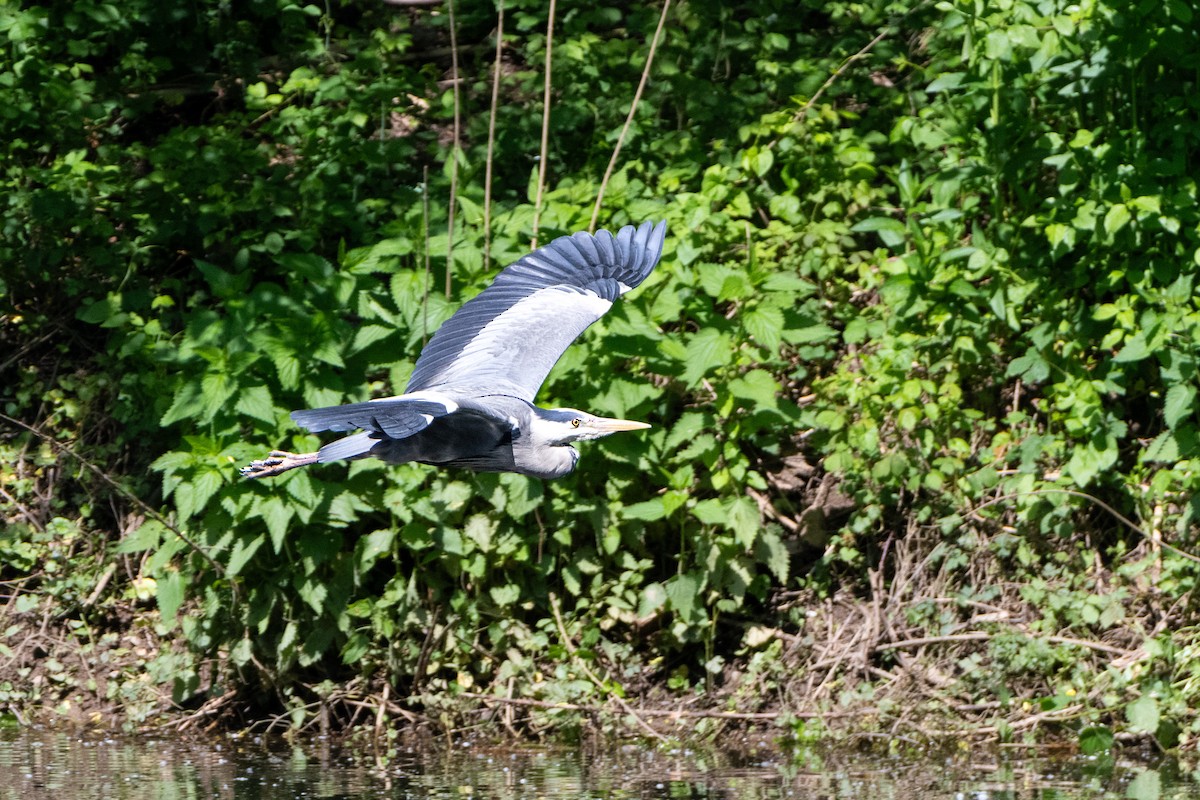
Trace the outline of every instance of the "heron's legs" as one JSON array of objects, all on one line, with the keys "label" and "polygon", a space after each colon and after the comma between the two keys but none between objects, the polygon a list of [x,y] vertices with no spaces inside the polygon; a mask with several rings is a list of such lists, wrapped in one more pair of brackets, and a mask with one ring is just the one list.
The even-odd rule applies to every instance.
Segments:
[{"label": "heron's legs", "polygon": [[244,478],[260,478],[274,476],[295,468],[312,464],[317,462],[319,456],[316,452],[300,454],[296,454],[284,451],[272,451],[267,458],[255,461],[239,470]]}]

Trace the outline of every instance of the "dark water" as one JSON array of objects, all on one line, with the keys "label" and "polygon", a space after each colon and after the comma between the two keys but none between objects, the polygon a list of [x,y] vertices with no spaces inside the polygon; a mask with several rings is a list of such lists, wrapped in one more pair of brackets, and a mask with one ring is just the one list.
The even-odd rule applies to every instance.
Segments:
[{"label": "dark water", "polygon": [[521,749],[488,747],[467,741],[433,744],[414,751],[401,748],[382,764],[370,750],[338,749],[320,739],[290,745],[254,737],[231,737],[200,743],[153,737],[114,739],[45,731],[0,732],[0,800],[158,800],[323,798],[329,800],[372,798],[559,800],[569,798],[683,798],[835,800],[846,798],[881,800],[1073,800],[1085,798],[1133,798],[1139,800],[1200,797],[1196,779],[1173,764],[1150,768],[1104,758],[1051,760],[1002,751],[978,752],[964,749],[945,757],[904,759],[860,754],[782,756],[768,746],[758,751],[770,756],[723,756],[652,747],[621,747],[602,753],[583,753],[567,749]]}]

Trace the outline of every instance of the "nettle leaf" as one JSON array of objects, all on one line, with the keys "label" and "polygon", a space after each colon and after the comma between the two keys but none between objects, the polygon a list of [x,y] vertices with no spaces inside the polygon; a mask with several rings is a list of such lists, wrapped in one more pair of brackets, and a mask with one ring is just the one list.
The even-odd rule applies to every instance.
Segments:
[{"label": "nettle leaf", "polygon": [[1112,436],[1107,436],[1104,447],[1098,447],[1090,442],[1075,447],[1066,468],[1067,473],[1079,487],[1086,487],[1100,474],[1111,467],[1116,461],[1118,454],[1116,443]]},{"label": "nettle leaf", "polygon": [[747,334],[771,353],[775,353],[780,345],[784,328],[784,316],[782,311],[776,308],[758,307],[750,310],[741,316],[740,321]]},{"label": "nettle leaf", "polygon": [[154,550],[158,548],[168,532],[166,526],[160,521],[153,519],[147,519],[134,531],[124,536],[115,547],[114,552],[119,553],[133,553]]},{"label": "nettle leaf", "polygon": [[728,336],[712,328],[708,328],[699,332],[688,341],[686,365],[682,377],[683,381],[689,386],[696,385],[702,377],[714,368],[728,363],[732,357],[731,343]]},{"label": "nettle leaf", "polygon": [[295,389],[299,387],[301,370],[301,364],[296,351],[288,345],[276,339],[266,339],[262,346],[275,367],[278,380],[284,389]]},{"label": "nettle leaf", "polygon": [[486,553],[491,550],[493,538],[498,522],[487,515],[481,514],[474,514],[467,522],[464,532],[469,539],[474,542],[479,552]]},{"label": "nettle leaf", "polygon": [[214,373],[210,372],[204,375],[201,381],[202,400],[201,405],[203,412],[200,421],[209,422],[227,405],[238,387],[229,374],[222,372]]},{"label": "nettle leaf", "polygon": [[323,612],[328,593],[328,589],[322,581],[314,576],[308,576],[301,580],[296,587],[299,597],[314,611],[318,613]]},{"label": "nettle leaf", "polygon": [[366,571],[379,559],[389,554],[394,546],[396,532],[387,528],[374,531],[361,539],[358,545],[358,562],[360,570]]},{"label": "nettle leaf", "polygon": [[172,569],[156,579],[156,598],[160,615],[164,622],[174,625],[177,613],[185,598],[187,580],[179,571]]},{"label": "nettle leaf", "polygon": [[1137,731],[1154,734],[1160,725],[1160,711],[1158,702],[1152,695],[1144,694],[1126,707],[1126,716],[1131,728]]},{"label": "nettle leaf", "polygon": [[1114,356],[1113,361],[1120,363],[1135,362],[1143,360],[1151,355],[1152,351],[1143,332],[1139,332],[1125,341],[1125,346]]},{"label": "nettle leaf", "polygon": [[1164,406],[1164,420],[1170,429],[1175,429],[1180,421],[1189,417],[1193,414],[1197,392],[1195,387],[1190,384],[1177,384],[1170,387],[1167,391]]},{"label": "nettle leaf", "polygon": [[652,521],[660,519],[667,515],[662,498],[653,498],[649,500],[622,506],[620,513],[622,518],[644,521]]},{"label": "nettle leaf", "polygon": [[277,554],[282,552],[290,521],[294,513],[292,507],[276,494],[264,499],[258,504],[256,512],[264,521],[270,534],[273,550]]},{"label": "nettle leaf", "polygon": [[218,469],[210,468],[199,471],[186,480],[181,481],[174,491],[176,507],[181,519],[188,519],[199,514],[225,481]]},{"label": "nettle leaf", "polygon": [[670,603],[672,609],[676,611],[680,617],[685,619],[691,617],[699,600],[700,580],[691,573],[686,573],[674,577],[668,581],[665,587],[665,594]]},{"label": "nettle leaf", "polygon": [[708,525],[722,525],[726,523],[728,516],[727,508],[719,498],[712,498],[698,502],[691,510],[692,516],[701,522]]},{"label": "nettle leaf", "polygon": [[1125,797],[1131,800],[1159,800],[1163,797],[1162,788],[1162,780],[1160,772],[1154,769],[1144,769],[1135,776],[1128,784],[1125,791]]},{"label": "nettle leaf", "polygon": [[489,594],[498,607],[509,607],[517,603],[521,597],[521,591],[519,586],[512,584],[503,584],[505,585],[490,587]]},{"label": "nettle leaf", "polygon": [[[715,299],[720,298],[723,289],[728,279],[736,273],[732,267],[723,264],[709,263],[704,263],[697,266],[696,271],[700,286],[706,294]],[[743,280],[746,280],[743,274]]]},{"label": "nettle leaf", "polygon": [[1081,752],[1086,755],[1097,755],[1109,751],[1115,740],[1113,732],[1107,727],[1092,726],[1082,729],[1078,736],[1078,740]]},{"label": "nettle leaf", "polygon": [[769,408],[777,408],[777,396],[780,388],[777,382],[766,370],[755,369],[729,382],[729,388],[734,397],[750,401],[757,406]]},{"label": "nettle leaf", "polygon": [[121,315],[122,297],[120,293],[109,292],[104,299],[90,303],[83,309],[76,313],[76,318],[82,321],[94,324],[101,324]]},{"label": "nettle leaf", "polygon": [[1174,463],[1180,459],[1181,450],[1174,430],[1163,430],[1140,455],[1143,462]]},{"label": "nettle leaf", "polygon": [[243,538],[238,538],[231,551],[226,566],[226,574],[232,577],[240,574],[245,566],[265,541],[265,536],[260,534],[249,541]]},{"label": "nettle leaf", "polygon": [[270,391],[265,385],[259,385],[240,390],[235,407],[235,411],[273,425],[276,420],[276,413]]},{"label": "nettle leaf", "polygon": [[205,404],[205,399],[199,384],[192,381],[186,381],[176,390],[172,404],[160,420],[160,425],[165,427],[185,419],[197,416],[203,411]]},{"label": "nettle leaf", "polygon": [[786,584],[790,570],[790,557],[786,546],[779,535],[778,526],[772,526],[759,533],[755,545],[755,556],[760,562],[764,563],[775,577],[780,585]]},{"label": "nettle leaf", "polygon": [[531,479],[524,476],[507,473],[501,473],[500,482],[504,486],[506,495],[505,510],[506,514],[513,518],[523,518],[544,502],[544,484],[540,481]]},{"label": "nettle leaf", "polygon": [[368,347],[397,333],[395,327],[375,324],[367,324],[358,328],[348,351],[352,355],[360,352]]},{"label": "nettle leaf", "polygon": [[1110,207],[1104,218],[1104,228],[1110,237],[1115,234],[1131,220],[1131,215],[1129,210],[1126,205],[1118,203]]},{"label": "nettle leaf", "polygon": [[727,516],[727,524],[734,534],[735,539],[740,546],[748,549],[753,545],[760,526],[760,514],[757,504],[748,497],[742,496],[734,499],[729,508]]},{"label": "nettle leaf", "polygon": [[672,452],[685,442],[693,440],[695,436],[709,429],[711,425],[711,421],[708,415],[702,412],[688,411],[681,415],[665,439],[663,446],[663,452]]}]

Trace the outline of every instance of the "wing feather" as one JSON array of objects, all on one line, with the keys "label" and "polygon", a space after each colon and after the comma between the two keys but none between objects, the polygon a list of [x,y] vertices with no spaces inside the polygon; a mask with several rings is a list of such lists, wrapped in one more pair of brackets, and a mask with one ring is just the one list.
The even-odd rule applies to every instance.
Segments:
[{"label": "wing feather", "polygon": [[602,316],[620,295],[639,285],[650,274],[661,255],[666,223],[646,223],[638,227],[626,226],[615,237],[607,231],[562,237],[527,255],[502,271],[488,288],[462,306],[432,337],[416,364],[406,392],[433,390],[452,392],[507,394],[531,402],[555,362],[580,333]]},{"label": "wing feather", "polygon": [[290,416],[295,422],[311,431],[348,431],[360,429],[384,434],[393,439],[405,438],[427,427],[434,419],[455,412],[459,406],[455,401],[432,392],[425,392],[390,398],[385,398],[347,405],[293,411]]}]

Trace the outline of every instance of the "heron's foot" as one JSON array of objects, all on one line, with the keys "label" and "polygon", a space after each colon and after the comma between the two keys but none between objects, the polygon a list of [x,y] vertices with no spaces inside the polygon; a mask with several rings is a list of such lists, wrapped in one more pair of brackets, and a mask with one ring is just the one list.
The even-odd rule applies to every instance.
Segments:
[{"label": "heron's foot", "polygon": [[317,453],[294,454],[289,452],[276,450],[271,452],[267,458],[255,461],[241,468],[241,476],[248,478],[262,478],[277,475],[292,469],[317,462]]}]

